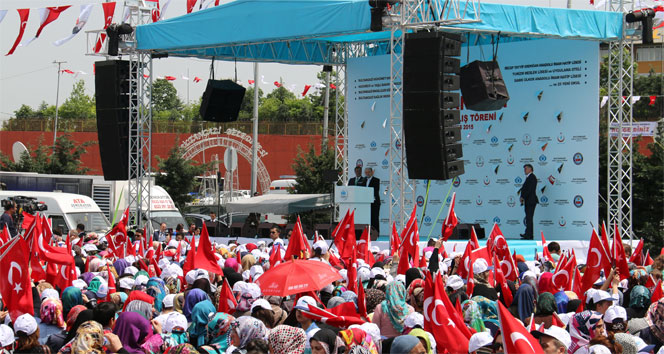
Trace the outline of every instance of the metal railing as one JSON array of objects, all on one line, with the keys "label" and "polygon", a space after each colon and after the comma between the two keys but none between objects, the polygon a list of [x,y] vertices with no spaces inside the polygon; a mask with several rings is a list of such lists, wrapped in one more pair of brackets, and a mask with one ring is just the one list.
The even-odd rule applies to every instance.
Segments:
[{"label": "metal railing", "polygon": [[[209,128],[218,127],[224,130],[232,128],[248,134],[252,132],[252,121],[240,121],[225,123],[201,122],[184,122],[152,121],[152,133],[196,133]],[[322,122],[279,122],[261,121],[259,124],[259,134],[278,135],[322,135],[323,130],[323,126]],[[52,131],[53,124],[50,119],[12,119],[2,123],[2,131]],[[95,119],[87,120],[60,120],[58,123],[58,132],[97,132],[97,125]],[[334,131],[330,131],[329,135],[333,135]]]}]

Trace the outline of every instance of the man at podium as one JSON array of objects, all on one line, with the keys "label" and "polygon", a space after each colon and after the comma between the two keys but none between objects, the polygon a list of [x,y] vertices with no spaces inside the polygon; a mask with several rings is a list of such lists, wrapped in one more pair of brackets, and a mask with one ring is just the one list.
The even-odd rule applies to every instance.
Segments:
[{"label": "man at podium", "polygon": [[380,197],[379,188],[380,190],[380,180],[372,175],[374,172],[372,168],[368,167],[365,170],[366,181],[365,186],[373,188],[374,201],[371,205],[371,225],[376,231],[379,235],[379,211],[381,202]]},{"label": "man at podium", "polygon": [[363,177],[362,176],[362,167],[360,166],[356,166],[354,170],[355,174],[355,177],[350,178],[348,182],[348,186],[365,186],[366,182],[365,178]]}]

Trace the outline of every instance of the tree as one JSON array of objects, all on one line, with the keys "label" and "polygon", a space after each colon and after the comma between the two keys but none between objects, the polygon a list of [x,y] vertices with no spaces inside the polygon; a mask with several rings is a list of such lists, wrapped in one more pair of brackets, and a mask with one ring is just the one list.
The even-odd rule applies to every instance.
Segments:
[{"label": "tree", "polygon": [[96,143],[93,141],[89,141],[82,144],[77,144],[71,140],[69,135],[65,134],[58,137],[56,141],[55,152],[53,155],[51,146],[43,144],[41,138],[36,148],[31,146],[29,148],[30,153],[24,153],[18,162],[14,162],[6,155],[0,152],[0,163],[5,171],[25,172],[33,172],[47,174],[84,174],[90,170],[82,165],[81,157],[86,151],[86,147]]},{"label": "tree", "polygon": [[197,184],[195,177],[201,175],[205,172],[205,165],[194,165],[191,160],[182,159],[182,150],[176,145],[171,149],[167,158],[163,159],[157,156],[159,173],[156,176],[155,180],[156,184],[164,188],[171,197],[178,208],[182,210],[185,207],[186,203],[191,201],[191,196],[188,194],[195,189]]},{"label": "tree", "polygon": [[17,119],[25,119],[36,118],[36,112],[29,106],[23,103],[19,109],[14,111],[14,117]]},{"label": "tree", "polygon": [[88,96],[85,92],[85,85],[83,80],[78,80],[74,85],[69,97],[65,101],[59,108],[58,113],[60,119],[78,120],[93,119],[96,117],[96,107],[95,98]]},{"label": "tree", "polygon": [[[246,91],[245,95],[244,95],[240,110],[238,117],[239,120],[243,120],[252,119],[253,117],[254,93],[254,86],[250,86]],[[259,88],[258,93],[259,91],[259,107],[263,103],[264,99],[264,94],[263,90]]]},{"label": "tree", "polygon": [[[172,83],[165,79],[158,79],[153,82],[152,93],[153,112],[176,111],[182,110],[183,103],[178,96],[176,89]],[[171,118],[173,115],[169,115]]]}]

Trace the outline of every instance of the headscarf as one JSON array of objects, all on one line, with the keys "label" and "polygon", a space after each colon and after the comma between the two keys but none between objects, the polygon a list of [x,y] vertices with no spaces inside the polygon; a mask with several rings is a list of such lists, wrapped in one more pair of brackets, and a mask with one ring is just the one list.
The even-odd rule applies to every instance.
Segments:
[{"label": "headscarf", "polygon": [[407,289],[410,285],[413,280],[417,279],[422,279],[423,277],[422,271],[418,268],[409,268],[405,273],[405,286]]},{"label": "headscarf", "polygon": [[343,340],[338,336],[331,330],[327,329],[321,329],[312,336],[310,340],[315,340],[320,343],[324,350],[326,354],[341,354],[345,352],[340,349],[345,348]]},{"label": "headscarf", "polygon": [[217,312],[211,301],[206,299],[206,300],[197,303],[190,312],[191,324],[188,330],[192,344],[195,344],[197,347],[205,344],[207,330],[207,326],[210,321],[210,314]]},{"label": "headscarf", "polygon": [[133,300],[125,307],[124,312],[134,312],[138,313],[148,320],[152,320],[153,316],[152,310],[153,305],[147,302],[140,300]]},{"label": "headscarf", "polygon": [[184,293],[177,293],[174,299],[174,310],[180,313],[183,313],[184,299]]},{"label": "headscarf", "polygon": [[557,313],[561,314],[566,313],[567,313],[567,305],[569,301],[569,297],[567,295],[564,291],[561,291],[554,294],[554,298],[556,302]]},{"label": "headscarf", "polygon": [[629,306],[631,308],[645,308],[649,307],[651,302],[650,292],[646,286],[638,285],[633,287],[630,293],[630,297]]},{"label": "headscarf", "polygon": [[75,336],[77,331],[81,324],[87,321],[93,320],[93,311],[89,309],[85,309],[78,314],[72,326],[68,331],[67,337],[65,339],[65,343],[70,342]]},{"label": "headscarf", "polygon": [[333,296],[328,300],[327,305],[328,308],[333,308],[345,302],[345,300],[340,296]]},{"label": "headscarf", "polygon": [[304,353],[306,341],[306,334],[304,330],[300,328],[284,325],[280,325],[269,331],[268,338],[268,342],[270,345],[273,354],[300,354]]},{"label": "headscarf", "polygon": [[482,320],[485,322],[489,321],[498,325],[498,308],[496,302],[482,296],[475,296],[471,299],[479,305],[480,311],[482,315]]},{"label": "headscarf", "polygon": [[431,340],[429,336],[429,333],[419,328],[417,328],[412,330],[407,334],[414,336],[421,340],[424,340],[426,344],[426,348],[425,348],[428,354],[432,354],[433,353]]},{"label": "headscarf", "polygon": [[366,349],[369,353],[374,354],[378,354],[378,350],[376,345],[373,341],[372,337],[365,332],[362,328],[353,327],[339,332],[339,335],[342,339],[349,351],[358,346]]},{"label": "headscarf", "polygon": [[63,315],[67,316],[72,308],[77,305],[83,305],[82,293],[80,289],[73,286],[71,286],[64,289],[62,293]]},{"label": "headscarf", "polygon": [[102,325],[94,321],[86,321],[80,325],[78,329],[71,345],[71,354],[85,354],[89,353],[100,354],[104,354],[103,345],[104,336]]},{"label": "headscarf", "polygon": [[517,291],[512,305],[516,305],[518,317],[523,323],[526,318],[529,318],[533,312],[536,293],[535,289],[529,284],[525,283],[519,287]]},{"label": "headscarf", "polygon": [[398,281],[393,281],[388,284],[386,292],[386,299],[381,304],[382,312],[386,314],[394,328],[398,332],[403,332],[403,322],[408,313],[408,309],[406,303],[406,291],[404,285]]},{"label": "headscarf", "polygon": [[384,299],[385,301],[385,293],[377,289],[368,289],[366,292],[366,303],[367,311],[368,313],[372,313],[374,311],[375,307],[379,305]]},{"label": "headscarf", "polygon": [[168,290],[169,295],[170,294],[176,294],[180,292],[181,290],[181,282],[179,277],[178,277],[172,276],[174,277],[169,277],[165,278],[165,285]]},{"label": "headscarf", "polygon": [[340,297],[340,296],[343,292],[347,291],[347,288],[343,285],[338,285],[333,289],[332,296],[335,297]]},{"label": "headscarf", "polygon": [[357,300],[358,296],[355,292],[348,290],[344,292],[343,292],[340,297],[345,300],[343,301],[346,302],[352,302],[356,304],[357,306]]},{"label": "headscarf", "polygon": [[651,332],[660,342],[664,342],[664,298],[661,298],[658,302],[651,304],[646,317],[646,321],[650,327]]},{"label": "headscarf", "polygon": [[475,301],[471,300],[466,300],[461,304],[462,312],[463,310],[464,321],[468,326],[474,329],[478,332],[482,332],[486,330],[482,317],[479,305]]},{"label": "headscarf", "polygon": [[262,321],[250,316],[241,316],[231,323],[231,328],[228,332],[228,340],[230,343],[230,335],[234,329],[240,338],[240,344],[237,348],[244,349],[249,341],[257,338],[266,340],[269,331]]},{"label": "headscarf", "polygon": [[193,345],[187,343],[185,344],[181,344],[170,348],[164,353],[167,354],[199,354],[199,353]]},{"label": "headscarf", "polygon": [[245,271],[250,269],[256,262],[255,257],[251,254],[247,254],[241,258],[242,270]]},{"label": "headscarf", "polygon": [[42,301],[40,309],[40,315],[42,323],[49,324],[53,324],[63,329],[66,328],[66,323],[63,316],[63,307],[61,301],[58,299],[51,298],[47,298]]},{"label": "headscarf", "polygon": [[90,284],[92,280],[95,276],[93,273],[89,272],[86,272],[82,274],[81,273],[80,278],[83,280],[89,285]]},{"label": "headscarf", "polygon": [[623,350],[621,354],[638,354],[638,346],[636,341],[632,335],[625,333],[615,333],[614,337],[616,342],[622,345]]},{"label": "headscarf", "polygon": [[550,272],[546,272],[541,274],[538,283],[538,289],[540,294],[545,292],[556,293],[556,289],[552,281],[553,275],[554,274]]},{"label": "headscarf", "polygon": [[209,300],[208,296],[203,290],[197,289],[193,289],[188,291],[185,298],[185,302],[183,312],[188,321],[192,321],[192,310],[195,306],[197,304],[203,301]]},{"label": "headscarf", "polygon": [[535,314],[537,316],[548,316],[553,314],[557,309],[556,302],[554,297],[551,293],[547,292],[543,292],[538,296]]},{"label": "headscarf", "polygon": [[137,290],[133,290],[129,295],[127,299],[125,300],[123,310],[121,311],[125,312],[130,304],[135,301],[142,301],[150,304],[151,306],[154,302],[154,298],[150,296],[146,293],[142,291]]},{"label": "headscarf", "polygon": [[122,276],[124,273],[125,268],[129,267],[131,264],[127,261],[124,259],[117,259],[113,264],[113,265],[117,272],[118,276]]},{"label": "headscarf", "polygon": [[198,289],[203,290],[206,294],[210,294],[212,292],[211,289],[210,281],[206,278],[199,278],[201,279],[196,279],[192,284],[192,289]]},{"label": "headscarf", "polygon": [[603,317],[601,313],[588,310],[574,315],[569,324],[569,330],[572,342],[569,348],[569,352],[573,353],[582,347],[586,346],[593,337],[594,335],[594,330],[597,324]]},{"label": "headscarf", "polygon": [[232,269],[236,272],[240,271],[240,267],[238,263],[236,258],[232,257],[231,258],[227,258],[224,264],[224,267],[228,267]]},{"label": "headscarf", "polygon": [[84,305],[78,305],[72,308],[67,316],[66,323],[66,328],[68,332],[71,331],[78,316],[81,312],[87,309]]},{"label": "headscarf", "polygon": [[121,312],[112,331],[119,337],[124,349],[133,354],[143,354],[144,352],[141,347],[141,346],[152,332],[152,328],[150,322],[141,315],[134,312]]},{"label": "headscarf", "polygon": [[163,280],[157,277],[153,277],[148,280],[146,287],[146,293],[151,296],[155,299],[154,304],[155,309],[160,312],[162,311],[163,299],[167,294],[165,287],[165,284]]},{"label": "headscarf", "polygon": [[396,337],[392,343],[390,350],[390,353],[408,353],[416,346],[420,343],[419,338],[412,335],[403,335]]}]

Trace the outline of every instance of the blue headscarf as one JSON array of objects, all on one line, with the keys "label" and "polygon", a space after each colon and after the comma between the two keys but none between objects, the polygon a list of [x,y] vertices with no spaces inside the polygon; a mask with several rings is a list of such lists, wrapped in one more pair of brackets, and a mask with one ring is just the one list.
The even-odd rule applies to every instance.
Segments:
[{"label": "blue headscarf", "polygon": [[561,314],[566,313],[567,313],[567,305],[569,301],[569,297],[566,295],[564,291],[559,291],[561,292],[557,292],[554,296],[556,303],[557,309],[557,313]]},{"label": "blue headscarf", "polygon": [[165,284],[163,280],[157,277],[153,277],[148,280],[146,286],[146,290],[147,294],[155,298],[154,306],[157,311],[161,312],[163,303],[163,299],[166,295]]},{"label": "blue headscarf", "polygon": [[347,290],[340,295],[340,297],[344,299],[345,302],[354,302],[357,306],[357,299],[358,297],[355,292],[348,290]]},{"label": "blue headscarf", "polygon": [[210,300],[205,300],[197,303],[193,308],[191,312],[191,324],[188,330],[190,339],[194,345],[198,347],[204,345],[206,342],[207,326],[210,320],[210,315],[216,311],[214,306]]},{"label": "blue headscarf", "polygon": [[533,314],[533,310],[535,306],[536,292],[530,284],[524,283],[517,289],[514,300],[512,304],[516,306],[519,319],[523,322]]},{"label": "blue headscarf", "polygon": [[479,307],[481,313],[482,319],[486,324],[487,322],[499,325],[498,318],[498,307],[495,301],[490,300],[483,296],[474,296],[471,301],[475,301]]},{"label": "blue headscarf", "polygon": [[189,291],[186,296],[184,305],[183,312],[188,321],[192,321],[192,311],[195,306],[202,301],[209,300],[208,296],[203,290],[195,288]]},{"label": "blue headscarf", "polygon": [[66,287],[62,293],[63,312],[63,316],[66,318],[72,308],[77,305],[83,305],[82,293],[80,289],[74,286]]},{"label": "blue headscarf", "polygon": [[393,281],[388,283],[386,291],[386,299],[381,304],[382,312],[386,314],[394,328],[399,333],[403,332],[404,326],[403,324],[406,316],[408,315],[408,308],[406,304],[406,290],[403,284],[398,281]]}]

